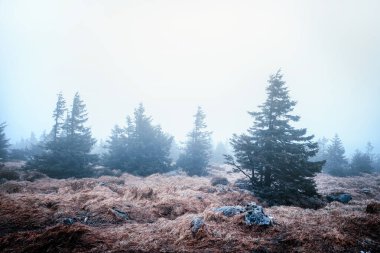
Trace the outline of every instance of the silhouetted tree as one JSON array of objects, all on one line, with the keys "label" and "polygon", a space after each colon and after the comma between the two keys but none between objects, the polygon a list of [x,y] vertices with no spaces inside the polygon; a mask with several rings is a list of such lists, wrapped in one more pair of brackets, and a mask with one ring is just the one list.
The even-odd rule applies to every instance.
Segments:
[{"label": "silhouetted tree", "polygon": [[325,161],[312,162],[308,159],[318,154],[318,144],[312,141],[313,136],[306,136],[306,129],[296,129],[289,123],[299,121],[300,117],[291,114],[297,102],[290,100],[288,89],[282,79],[282,75],[279,70],[276,74],[271,76],[269,80],[269,84],[266,89],[267,93],[267,100],[259,107],[261,111],[248,113],[254,118],[253,126],[249,128],[247,133],[239,136],[235,134],[231,140],[235,159],[231,156],[226,156],[227,163],[233,166],[236,170],[241,172],[248,177],[256,194],[268,200],[273,203],[286,204],[296,204],[299,199],[306,196],[308,197],[317,195],[316,186],[313,177],[320,171]]},{"label": "silhouetted tree", "polygon": [[194,116],[194,129],[186,136],[188,137],[184,151],[184,153],[181,153],[177,161],[177,165],[182,168],[190,175],[197,175],[201,176],[206,174],[206,169],[209,163],[211,155],[211,132],[205,130],[207,126],[205,122],[205,118],[206,116],[201,107],[198,107],[197,112]]},{"label": "silhouetted tree", "polygon": [[176,161],[177,161],[180,155],[181,151],[180,147],[174,139],[173,140],[170,151],[170,156],[171,160]]},{"label": "silhouetted tree", "polygon": [[128,168],[126,168],[126,164],[127,156],[126,158],[127,148],[127,140],[126,129],[122,128],[117,125],[116,124],[112,130],[111,135],[107,141],[106,147],[107,149],[107,153],[103,156],[104,165],[111,168],[116,168],[121,170],[124,171]]},{"label": "silhouetted tree", "polygon": [[[322,161],[327,159],[327,152],[329,140],[327,138],[323,137],[324,138],[318,139],[317,144],[318,142],[318,151],[316,155],[309,160],[314,161]],[[323,171],[324,169],[324,165],[322,169]]]},{"label": "silhouetted tree", "polygon": [[36,137],[34,133],[35,132],[31,132],[30,137],[26,139],[22,139],[18,142],[11,146],[9,154],[9,159],[16,160],[21,160],[26,161],[30,159],[34,156],[42,153],[43,152],[43,148]]},{"label": "silhouetted tree", "polygon": [[374,171],[373,163],[369,154],[370,153],[363,153],[358,150],[357,149],[354,155],[353,154],[352,160],[350,166],[350,174],[353,175],[358,175],[362,173],[373,173]]},{"label": "silhouetted tree", "polygon": [[374,148],[371,142],[367,142],[366,147],[366,149],[365,154],[370,158],[372,166],[373,166],[373,165],[375,158],[375,154],[373,152]]},{"label": "silhouetted tree", "polygon": [[224,163],[224,155],[227,155],[229,152],[228,148],[226,146],[223,142],[218,142],[213,152],[212,156],[211,161],[216,164],[220,164],[219,165]]},{"label": "silhouetted tree", "polygon": [[54,124],[51,132],[43,144],[44,149],[42,154],[34,156],[32,160],[27,163],[27,168],[35,168],[51,177],[59,178],[76,177],[87,177],[92,176],[92,172],[91,168],[93,164],[97,159],[96,155],[90,153],[92,148],[96,141],[92,138],[91,129],[84,124],[88,121],[86,107],[77,92],[74,97],[71,109],[63,123],[64,107],[64,100],[59,93],[57,103],[53,114]]},{"label": "silhouetted tree", "polygon": [[170,149],[173,138],[162,131],[161,127],[152,125],[152,118],[145,115],[145,109],[141,103],[135,111],[133,120],[129,117],[127,117],[127,125],[125,128],[115,127],[109,140],[108,141],[108,152],[105,158],[105,163],[106,165],[135,175],[146,176],[156,173],[168,172],[171,168]]},{"label": "silhouetted tree", "polygon": [[327,150],[327,156],[326,163],[324,168],[326,172],[327,173],[336,176],[346,176],[348,173],[348,162],[346,157],[345,156],[345,150],[343,146],[342,142],[338,135],[336,134],[332,140]]},{"label": "silhouetted tree", "polygon": [[6,137],[4,130],[6,126],[6,123],[4,122],[0,124],[0,162],[5,161],[8,157],[8,153],[9,141]]},{"label": "silhouetted tree", "polygon": [[64,118],[66,110],[67,111],[66,107],[66,103],[61,92],[60,94],[59,92],[58,97],[55,109],[53,113],[53,116],[55,124],[54,125],[52,130],[53,140],[55,142],[56,142],[61,130],[64,123]]},{"label": "silhouetted tree", "polygon": [[375,172],[380,173],[380,154],[376,154],[378,155],[374,155],[373,164],[373,165]]}]

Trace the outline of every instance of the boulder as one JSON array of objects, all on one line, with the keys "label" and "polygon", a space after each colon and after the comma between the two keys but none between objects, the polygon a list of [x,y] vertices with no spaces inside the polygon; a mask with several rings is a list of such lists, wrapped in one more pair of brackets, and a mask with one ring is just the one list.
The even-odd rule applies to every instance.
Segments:
[{"label": "boulder", "polygon": [[251,203],[246,206],[246,212],[244,220],[247,225],[251,225],[268,226],[272,225],[272,219],[264,213],[262,206],[259,206],[254,203]]},{"label": "boulder", "polygon": [[113,207],[114,208],[109,209],[116,217],[124,220],[128,220],[130,219],[127,213],[123,211],[117,209]]},{"label": "boulder", "polygon": [[359,191],[362,193],[366,194],[367,195],[371,194],[371,192],[369,188],[363,188]]},{"label": "boulder", "polygon": [[193,235],[197,234],[197,233],[202,226],[204,225],[204,221],[203,217],[195,217],[191,222],[191,226],[190,224],[191,231]]},{"label": "boulder", "polygon": [[231,217],[237,214],[240,214],[245,212],[245,209],[241,206],[222,206],[224,207],[215,208],[214,210],[217,212],[219,212],[228,217]]},{"label": "boulder", "polygon": [[63,224],[67,225],[71,225],[75,223],[75,219],[71,218],[64,218],[62,221]]},{"label": "boulder", "polygon": [[341,193],[339,194],[331,194],[326,196],[326,200],[329,202],[337,201],[345,204],[349,202],[351,199],[352,201],[352,196],[350,194],[346,193]]},{"label": "boulder", "polygon": [[266,215],[263,210],[262,206],[256,205],[256,203],[255,202],[251,202],[244,207],[240,206],[225,206],[213,209],[217,212],[221,212],[224,216],[231,217],[235,215],[244,213],[244,223],[249,226],[253,225],[264,226],[268,226],[273,225],[273,223],[272,218]]}]

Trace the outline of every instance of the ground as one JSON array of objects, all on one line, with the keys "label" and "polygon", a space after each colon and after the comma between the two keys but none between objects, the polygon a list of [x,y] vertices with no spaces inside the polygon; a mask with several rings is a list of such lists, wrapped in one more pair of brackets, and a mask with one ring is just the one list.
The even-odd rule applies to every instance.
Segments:
[{"label": "ground", "polygon": [[[233,182],[240,176],[231,172],[225,167],[220,168],[214,167],[210,177],[190,177],[181,174],[155,175],[144,178],[136,177],[126,174],[119,177],[104,176],[99,178],[55,180],[38,175],[24,176],[17,180],[2,180],[0,187],[0,252],[359,252],[380,252],[380,213],[366,213],[367,204],[380,203],[380,175],[367,175],[359,177],[338,178],[320,174],[316,179],[319,192],[323,195],[339,192],[348,192],[354,199],[347,204],[333,202],[317,210],[286,206],[264,207],[265,213],[274,218],[274,225],[270,227],[248,226],[244,224],[242,215],[227,217],[215,212],[213,208],[228,205],[242,205],[254,201],[260,203],[250,192],[234,187]],[[230,184],[213,186],[210,181],[214,175],[225,176],[229,179]],[[203,217],[204,224],[197,233],[191,231],[191,221],[197,217]],[[18,170],[17,164],[7,164],[5,168]]]}]

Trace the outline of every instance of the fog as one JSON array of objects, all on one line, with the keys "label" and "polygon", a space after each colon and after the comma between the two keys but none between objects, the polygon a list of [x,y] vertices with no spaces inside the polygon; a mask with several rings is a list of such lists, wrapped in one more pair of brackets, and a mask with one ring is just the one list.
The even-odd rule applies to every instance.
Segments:
[{"label": "fog", "polygon": [[214,141],[225,141],[234,133],[242,133],[253,123],[246,111],[254,111],[265,99],[265,89],[269,75],[281,69],[293,99],[297,100],[296,113],[301,116],[299,126],[306,127],[309,133],[330,138],[337,132],[349,153],[358,148],[363,149],[367,141],[371,141],[376,152],[380,151],[379,125],[380,85],[378,74],[380,69],[380,1],[164,1],[67,1],[0,1],[0,122],[7,121],[6,135],[14,142],[34,131],[38,136],[45,128],[48,132],[53,124],[52,115],[58,92],[62,91],[69,104],[77,90],[87,105],[90,123],[94,137],[106,139],[114,124],[125,124],[125,119],[141,101],[148,114],[178,141],[183,141],[192,127],[193,117],[198,105],[202,106],[207,116],[206,120]]}]

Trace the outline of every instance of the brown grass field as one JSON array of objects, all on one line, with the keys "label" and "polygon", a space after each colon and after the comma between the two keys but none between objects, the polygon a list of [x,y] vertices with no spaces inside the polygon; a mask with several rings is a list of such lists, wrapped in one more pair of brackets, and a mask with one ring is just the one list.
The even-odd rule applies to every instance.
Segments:
[{"label": "brown grass field", "polygon": [[[124,174],[119,177],[104,176],[99,178],[57,180],[44,177],[33,181],[19,180],[3,180],[0,186],[0,252],[190,252],[362,252],[380,252],[380,216],[379,212],[380,194],[380,175],[367,175],[359,177],[338,178],[320,174],[316,179],[319,191],[323,195],[339,192],[346,192],[352,194],[353,198],[348,204],[333,202],[320,209],[316,210],[285,206],[265,207],[265,213],[273,217],[274,225],[270,227],[246,226],[243,222],[243,216],[226,217],[213,211],[213,208],[228,205],[242,205],[257,200],[251,193],[234,187],[233,182],[240,176],[229,172],[225,168],[213,168],[211,174],[226,176],[231,183],[226,186],[212,186],[210,182],[211,177],[190,177],[183,175],[170,176],[154,175],[144,178]],[[191,230],[191,221],[196,217],[203,217],[205,223],[195,235]],[[5,168],[17,170],[17,164],[8,164]],[[368,204],[373,208],[366,212]]]}]

